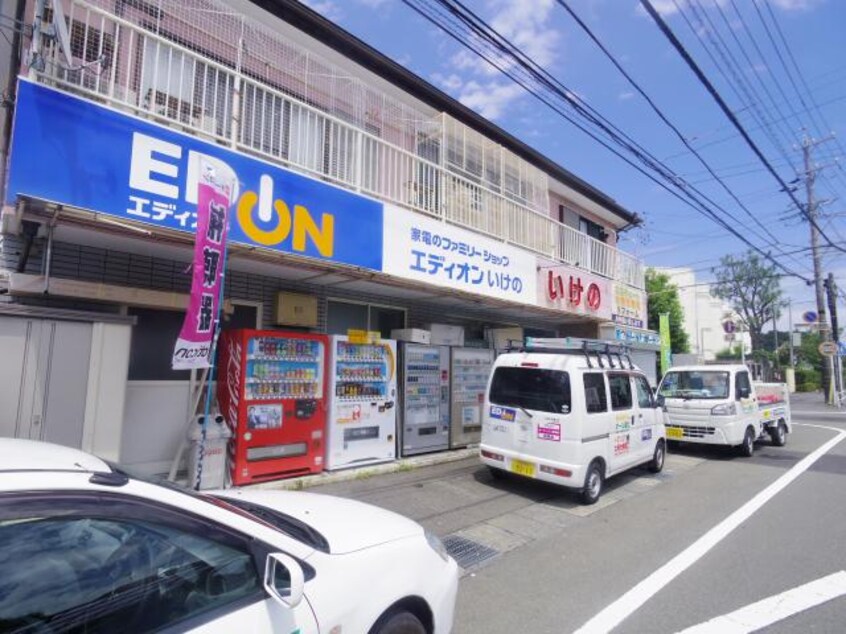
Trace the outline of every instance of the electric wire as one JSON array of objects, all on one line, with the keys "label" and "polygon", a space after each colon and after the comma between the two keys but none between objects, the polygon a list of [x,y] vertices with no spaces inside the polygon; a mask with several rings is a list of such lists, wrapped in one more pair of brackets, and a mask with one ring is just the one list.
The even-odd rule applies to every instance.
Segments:
[{"label": "electric wire", "polygon": [[809,211],[798,199],[790,187],[772,166],[766,157],[742,125],[716,89],[690,55],[686,49],[654,7],[650,0],[640,0],[641,4],[645,8],[656,24],[706,89],[725,115],[732,123],[755,154],[767,168],[793,202],[802,212],[819,233],[822,238],[831,246],[846,253],[846,248],[831,241],[830,237],[821,231],[818,224]]},{"label": "electric wire", "polygon": [[[454,39],[472,50],[544,103],[550,105],[548,100],[516,78],[512,66],[506,68],[501,61],[503,54],[531,73],[531,77],[561,97],[581,115],[596,125],[615,142],[621,145],[674,186],[680,189],[686,199],[648,173],[651,180],[684,202],[713,220],[758,253],[792,275],[808,282],[807,278],[793,271],[751,242],[734,227],[730,225],[689,191],[690,187],[670,170],[641,148],[633,147],[625,133],[617,134],[612,124],[596,120],[603,118],[586,104],[582,106],[569,89],[540,69],[521,51],[460,3],[438,0],[439,4],[458,18],[472,30],[470,40],[480,40],[496,43],[499,54],[496,58],[484,55],[478,48],[470,44],[465,33],[456,32],[425,10],[427,6],[420,0],[402,0],[425,19],[443,30]],[[716,203],[694,188],[697,193],[716,207]],[[565,114],[564,118],[572,123],[573,119]],[[580,130],[585,131],[584,126],[576,125]],[[639,172],[646,174],[643,169],[637,166]],[[590,133],[591,138],[597,139],[596,135]],[[614,151],[614,155],[621,156],[618,151]],[[561,114],[560,108],[552,107]],[[608,148],[608,144],[603,141],[603,146]],[[460,8],[467,12],[462,15]],[[631,165],[631,161],[624,159]]]}]

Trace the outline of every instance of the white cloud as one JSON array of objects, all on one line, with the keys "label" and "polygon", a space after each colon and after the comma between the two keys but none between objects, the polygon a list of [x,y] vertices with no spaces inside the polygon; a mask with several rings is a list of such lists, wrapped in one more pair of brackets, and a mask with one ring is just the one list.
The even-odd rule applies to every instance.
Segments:
[{"label": "white cloud", "polygon": [[795,11],[808,10],[813,8],[822,2],[822,0],[772,0],[773,3],[780,9],[787,11]]},{"label": "white cloud", "polygon": [[512,83],[500,83],[495,81],[483,83],[472,80],[463,85],[459,93],[458,99],[465,105],[475,110],[485,118],[493,120],[499,118],[503,113],[506,107],[515,99],[521,95],[523,89],[519,85]]},{"label": "white cloud", "polygon": [[388,0],[355,0],[359,3],[369,8],[374,9],[380,8],[388,3]]},{"label": "white cloud", "polygon": [[634,97],[634,93],[630,91],[626,91],[621,93],[618,95],[618,100],[623,101],[629,100],[630,99]]},{"label": "white cloud", "polygon": [[343,12],[339,6],[332,0],[301,0],[299,1],[331,21],[338,21],[343,16]]},{"label": "white cloud", "polygon": [[448,91],[455,92],[459,90],[463,86],[464,82],[460,76],[454,73],[450,74],[446,76],[437,72],[432,74],[432,80],[438,85]]}]

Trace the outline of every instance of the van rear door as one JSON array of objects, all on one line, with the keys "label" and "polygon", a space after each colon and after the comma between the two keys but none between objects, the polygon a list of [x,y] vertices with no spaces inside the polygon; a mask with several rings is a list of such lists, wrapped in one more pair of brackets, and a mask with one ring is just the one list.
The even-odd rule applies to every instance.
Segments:
[{"label": "van rear door", "polygon": [[542,368],[534,366],[499,366],[495,368],[491,381],[489,395],[490,411],[486,414],[495,422],[511,420],[494,426],[494,432],[485,436],[485,443],[519,452],[528,456],[555,461],[571,459],[565,447],[567,439],[572,441],[574,430],[567,427],[572,418],[571,414],[572,404],[570,378],[568,373],[560,370]]}]

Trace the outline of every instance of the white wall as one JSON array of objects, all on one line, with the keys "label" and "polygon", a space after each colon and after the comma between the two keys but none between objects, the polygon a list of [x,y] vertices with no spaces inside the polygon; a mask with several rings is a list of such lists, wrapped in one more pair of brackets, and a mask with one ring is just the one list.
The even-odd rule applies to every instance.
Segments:
[{"label": "white wall", "polygon": [[[691,268],[655,268],[658,272],[668,274],[672,283],[678,286],[678,292],[684,315],[684,329],[688,334],[691,351],[705,361],[714,360],[716,353],[728,347],[729,343],[726,339],[722,324],[729,319],[738,322],[737,317],[726,303],[710,294],[710,285],[698,285],[695,274]],[[748,334],[744,333],[743,338],[746,351],[750,350]]]}]

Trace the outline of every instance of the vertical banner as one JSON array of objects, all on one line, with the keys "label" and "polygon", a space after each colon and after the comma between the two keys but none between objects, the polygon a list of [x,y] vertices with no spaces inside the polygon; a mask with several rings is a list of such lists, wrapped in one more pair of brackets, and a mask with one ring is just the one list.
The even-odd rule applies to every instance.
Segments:
[{"label": "vertical banner", "polygon": [[198,186],[197,222],[192,270],[192,287],[185,320],[175,346],[172,362],[172,369],[186,369],[211,367],[211,352],[219,306],[228,226],[228,216],[233,184],[220,181],[222,177],[208,161],[200,160],[201,175]]},{"label": "vertical banner", "polygon": [[660,371],[663,376],[670,368],[671,362],[671,345],[670,330],[669,313],[661,313],[659,317],[660,356]]}]

